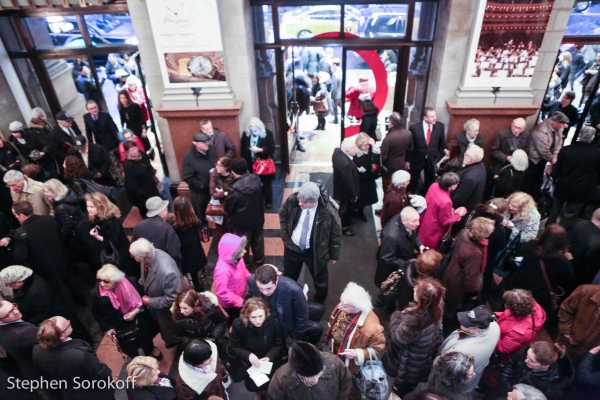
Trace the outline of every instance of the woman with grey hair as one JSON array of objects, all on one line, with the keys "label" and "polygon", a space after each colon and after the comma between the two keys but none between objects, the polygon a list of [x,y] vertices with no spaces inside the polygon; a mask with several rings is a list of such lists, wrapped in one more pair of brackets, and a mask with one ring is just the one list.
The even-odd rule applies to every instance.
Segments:
[{"label": "woman with grey hair", "polygon": [[401,212],[404,207],[410,205],[408,196],[406,191],[409,184],[411,176],[409,172],[404,170],[398,170],[392,174],[391,179],[392,183],[384,195],[383,204],[381,211],[381,225],[382,230],[390,219]]},{"label": "woman with grey hair", "polygon": [[31,118],[29,122],[29,132],[33,134],[37,139],[40,144],[45,147],[48,145],[49,138],[50,132],[52,128],[48,122],[45,111],[40,107],[36,107],[31,110]]},{"label": "woman with grey hair", "polygon": [[141,289],[134,278],[126,277],[124,273],[112,264],[106,264],[96,273],[97,283],[91,293],[90,303],[92,315],[106,336],[115,338],[122,352],[131,358],[139,356],[139,349],[142,349],[145,355],[154,357],[158,360],[162,360],[162,353],[153,346],[153,337],[159,332],[149,314],[142,304]]},{"label": "woman with grey hair", "polygon": [[353,206],[356,217],[360,219],[364,222],[368,222],[363,210],[367,206],[377,203],[378,199],[375,179],[379,178],[373,171],[373,154],[380,154],[380,150],[373,139],[365,132],[362,132],[357,135],[355,142],[357,147],[356,153],[353,160],[359,172],[359,179],[360,189],[358,199]]},{"label": "woman with grey hair", "polygon": [[527,154],[524,150],[516,149],[512,154],[509,164],[500,169],[494,177],[492,192],[492,197],[499,197],[506,198],[516,192],[520,191],[525,176],[525,172],[529,166],[529,162]]},{"label": "woman with grey hair", "polygon": [[66,186],[56,179],[50,179],[43,184],[44,196],[50,202],[60,229],[61,239],[65,245],[65,247],[75,255],[79,261],[83,261],[97,270],[101,266],[99,260],[97,248],[90,234],[92,227],[86,215],[87,207],[84,199],[80,197],[71,189]]},{"label": "woman with grey hair", "polygon": [[[258,117],[253,117],[249,119],[241,139],[240,148],[241,157],[245,159],[249,168],[253,167],[258,160],[259,163],[266,162],[261,160],[265,160],[272,159],[275,148],[274,136],[271,130],[266,129],[264,124]],[[275,174],[266,175],[255,172],[259,175],[262,183],[263,198],[264,198],[267,210],[271,209],[273,201],[272,186],[272,182]]]},{"label": "woman with grey hair", "polygon": [[471,119],[466,121],[463,127],[464,131],[456,135],[455,139],[460,143],[461,148],[461,152],[463,155],[471,144],[474,144],[482,148],[484,147],[484,141],[482,135],[479,134],[480,122],[476,119]]},{"label": "woman with grey hair", "polygon": [[415,390],[403,398],[403,400],[413,400],[417,399],[419,393],[428,389],[433,389],[438,391],[449,399],[456,400],[467,400],[471,399],[470,395],[465,391],[468,381],[475,375],[474,368],[474,357],[470,355],[454,351],[450,351],[439,356],[434,360],[433,371],[430,375],[428,382],[419,384]]},{"label": "woman with grey hair", "polygon": [[512,391],[507,393],[506,400],[547,400],[547,397],[541,391],[534,387],[529,385],[518,383],[520,384],[516,384],[512,387]]}]

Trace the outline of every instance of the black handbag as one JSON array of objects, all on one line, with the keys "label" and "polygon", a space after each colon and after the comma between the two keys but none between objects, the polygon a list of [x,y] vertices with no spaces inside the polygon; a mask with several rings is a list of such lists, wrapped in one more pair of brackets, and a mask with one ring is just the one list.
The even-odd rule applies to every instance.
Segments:
[{"label": "black handbag", "polygon": [[108,241],[110,249],[102,248],[100,252],[100,260],[103,265],[110,264],[114,265],[118,267],[121,265],[122,259],[120,254],[116,248],[110,240]]},{"label": "black handbag", "polygon": [[141,331],[138,325],[138,322],[136,318],[135,324],[127,328],[120,330],[115,330],[117,341],[120,346],[130,343],[141,338]]}]

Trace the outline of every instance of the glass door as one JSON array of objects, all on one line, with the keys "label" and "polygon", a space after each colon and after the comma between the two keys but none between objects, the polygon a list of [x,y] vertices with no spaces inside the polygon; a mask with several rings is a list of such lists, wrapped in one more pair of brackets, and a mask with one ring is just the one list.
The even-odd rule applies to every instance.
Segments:
[{"label": "glass door", "polygon": [[363,114],[368,117],[377,115],[377,125],[367,129],[366,120],[362,127],[362,131],[369,130],[368,134],[377,136],[382,139],[381,134],[385,134],[387,118],[393,111],[396,90],[398,65],[402,64],[399,51],[395,49],[351,50],[346,48],[345,55],[346,64],[344,70],[344,123],[343,138],[351,137],[361,132],[361,123],[363,123]]}]

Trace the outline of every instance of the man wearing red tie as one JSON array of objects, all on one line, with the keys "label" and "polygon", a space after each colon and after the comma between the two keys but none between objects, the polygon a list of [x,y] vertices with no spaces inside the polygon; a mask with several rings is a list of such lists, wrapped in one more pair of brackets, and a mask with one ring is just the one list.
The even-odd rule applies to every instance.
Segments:
[{"label": "man wearing red tie", "polygon": [[410,157],[410,162],[407,166],[411,175],[410,183],[408,187],[408,191],[416,195],[421,171],[424,171],[424,183],[418,193],[425,195],[429,187],[435,181],[434,166],[443,157],[445,142],[444,125],[437,121],[436,111],[431,107],[424,107],[422,115],[422,121],[412,124],[409,129],[413,137],[413,151]]}]

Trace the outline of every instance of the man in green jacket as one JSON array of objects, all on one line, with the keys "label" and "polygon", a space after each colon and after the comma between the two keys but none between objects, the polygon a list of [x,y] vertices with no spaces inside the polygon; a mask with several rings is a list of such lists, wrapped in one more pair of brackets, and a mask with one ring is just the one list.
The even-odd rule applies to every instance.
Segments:
[{"label": "man in green jacket", "polygon": [[328,291],[328,264],[331,259],[334,265],[339,258],[341,246],[341,226],[337,210],[333,204],[326,195],[322,195],[319,186],[312,182],[307,182],[297,192],[289,196],[279,211],[281,230],[281,236],[285,246],[284,251],[284,275],[297,281],[301,272],[303,263],[306,264],[313,279],[315,290],[314,300],[321,303],[325,301]]}]

